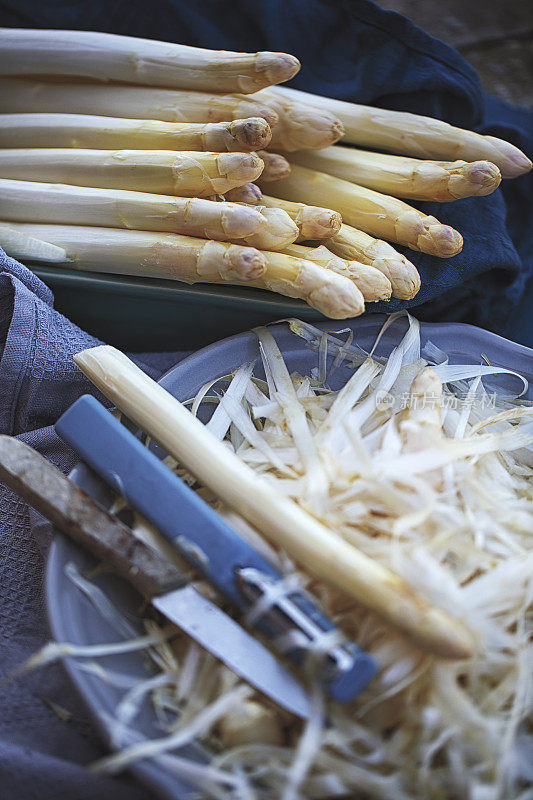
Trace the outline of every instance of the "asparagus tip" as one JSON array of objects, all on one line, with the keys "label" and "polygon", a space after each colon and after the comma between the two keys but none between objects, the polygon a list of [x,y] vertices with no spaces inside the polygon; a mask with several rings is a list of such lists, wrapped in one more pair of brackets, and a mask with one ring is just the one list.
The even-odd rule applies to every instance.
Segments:
[{"label": "asparagus tip", "polygon": [[237,142],[246,148],[252,150],[262,149],[268,146],[272,137],[271,129],[267,121],[260,117],[254,117],[232,121],[230,127],[230,132]]},{"label": "asparagus tip", "polygon": [[517,147],[506,141],[495,137],[487,136],[483,137],[494,146],[498,158],[493,159],[498,163],[503,178],[512,178],[517,177],[528,172],[532,169],[533,165],[532,161]]},{"label": "asparagus tip", "polygon": [[501,174],[499,168],[493,163],[489,161],[475,161],[467,164],[464,169],[464,177],[469,186],[470,192],[470,196],[484,196],[493,192],[499,185],[501,181]]},{"label": "asparagus tip", "polygon": [[[300,69],[301,64],[297,58],[290,54],[266,51],[257,53],[256,64],[256,73],[267,79],[262,82],[262,86],[268,85],[272,85],[287,81],[294,77]],[[256,91],[259,86],[251,91]]]},{"label": "asparagus tip", "polygon": [[441,224],[435,217],[426,217],[423,223],[423,230],[419,232],[417,243],[419,249],[423,252],[443,258],[451,257],[458,254],[463,249],[463,238],[460,233],[450,226]]}]

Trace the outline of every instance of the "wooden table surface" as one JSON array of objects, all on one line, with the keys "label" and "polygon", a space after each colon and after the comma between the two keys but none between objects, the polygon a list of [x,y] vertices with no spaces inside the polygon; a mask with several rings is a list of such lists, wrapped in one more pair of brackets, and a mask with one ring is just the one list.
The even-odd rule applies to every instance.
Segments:
[{"label": "wooden table surface", "polygon": [[480,75],[484,90],[507,101],[533,109],[533,0],[375,0],[381,7],[402,13],[430,34],[455,47]]}]

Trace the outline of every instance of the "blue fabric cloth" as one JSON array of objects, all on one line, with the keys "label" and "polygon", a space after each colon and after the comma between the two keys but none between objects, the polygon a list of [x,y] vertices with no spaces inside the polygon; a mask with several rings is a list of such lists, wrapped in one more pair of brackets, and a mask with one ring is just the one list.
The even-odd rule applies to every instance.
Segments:
[{"label": "blue fabric cloth", "polygon": [[[4,0],[0,9],[0,25],[91,29],[166,39],[213,48],[286,50],[299,56],[304,68],[293,84],[303,89],[346,99],[435,116],[455,124],[508,138],[531,155],[533,151],[533,115],[483,97],[476,74],[454,50],[428,36],[397,14],[383,11],[365,0],[322,2],[315,0],[205,0],[200,3],[166,0],[150,5],[141,0],[89,4],[58,0],[38,4],[33,0]],[[43,563],[52,530],[0,483],[0,796],[4,800],[148,800],[149,793],[124,776],[112,780],[87,773],[83,767],[103,753],[90,723],[60,667],[51,667],[3,686],[1,681],[47,640],[42,593]],[[465,237],[464,253],[446,262],[421,255],[412,256],[422,273],[423,288],[415,302],[418,315],[425,318],[466,319],[500,331],[512,315],[515,337],[533,345],[533,333],[526,305],[519,306],[528,274],[533,271],[533,226],[528,226],[533,202],[533,178],[529,176],[507,182],[493,196],[446,205],[428,204],[423,207],[461,230]],[[73,465],[73,455],[56,438],[51,426],[64,409],[81,393],[93,390],[74,367],[71,355],[97,342],[55,311],[50,290],[28,270],[0,252],[0,432],[20,436],[66,471]],[[183,354],[137,355],[139,365],[156,378]],[[62,722],[49,705],[51,700],[73,713],[70,723]],[[528,302],[533,310],[533,291],[528,289]]]}]

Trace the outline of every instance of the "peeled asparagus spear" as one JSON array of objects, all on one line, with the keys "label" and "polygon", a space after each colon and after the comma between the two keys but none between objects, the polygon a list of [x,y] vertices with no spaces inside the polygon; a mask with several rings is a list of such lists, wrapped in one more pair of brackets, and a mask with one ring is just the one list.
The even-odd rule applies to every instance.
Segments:
[{"label": "peeled asparagus spear", "polygon": [[497,165],[504,178],[512,178],[529,171],[533,165],[529,158],[515,146],[498,138],[455,127],[439,120],[419,115],[370,107],[324,97],[284,87],[277,87],[270,92],[284,99],[308,104],[337,115],[344,127],[345,134],[344,141],[361,146],[395,152],[416,157],[453,161],[459,159],[467,161],[487,160]]},{"label": "peeled asparagus spear", "polygon": [[245,203],[251,205],[257,205],[261,204],[263,195],[261,191],[257,185],[253,183],[249,183],[239,187],[237,187],[225,193],[225,200],[232,202]]},{"label": "peeled asparagus spear", "polygon": [[264,183],[275,182],[281,180],[290,175],[291,169],[290,165],[286,158],[276,153],[271,153],[260,149],[257,154],[262,160],[264,164],[264,168],[261,174]]},{"label": "peeled asparagus spear", "polygon": [[218,123],[171,123],[158,121],[118,118],[85,114],[62,114],[29,113],[25,114],[0,114],[0,148],[99,148],[108,149],[115,148],[130,149],[225,152],[230,151],[253,151],[267,146],[271,138],[270,126],[263,119],[258,117]]},{"label": "peeled asparagus spear", "polygon": [[355,260],[371,266],[383,273],[391,283],[393,296],[402,299],[410,299],[416,295],[420,288],[420,276],[415,266],[388,243],[373,237],[364,232],[343,223],[338,233],[326,242],[326,247],[339,257],[350,261]]},{"label": "peeled asparagus spear", "polygon": [[230,189],[254,180],[262,171],[264,162],[254,153],[217,153],[138,150],[41,149],[0,149],[0,177],[22,180],[55,182],[85,186],[133,190],[163,194],[173,194],[184,197],[206,197],[215,194],[221,194]]},{"label": "peeled asparagus spear", "polygon": [[44,240],[64,249],[69,259],[69,268],[107,273],[171,279],[187,283],[208,282],[248,281],[258,277],[266,270],[266,258],[254,248],[172,234],[155,233],[143,231],[68,225],[45,225],[13,223],[8,226],[0,222],[0,234],[6,228],[12,227],[21,233]]},{"label": "peeled asparagus spear", "polygon": [[289,152],[302,149],[314,149],[327,147],[333,144],[343,136],[344,130],[339,118],[328,110],[326,106],[318,108],[303,101],[298,101],[267,90],[258,93],[256,97],[275,111],[278,116],[278,122],[273,133],[272,144],[275,148]]},{"label": "peeled asparagus spear", "polygon": [[301,299],[326,316],[335,319],[344,319],[360,315],[364,310],[364,297],[357,287],[347,276],[342,276],[315,263],[281,253],[261,251],[267,262],[266,271],[257,278],[247,282],[246,284],[272,291],[285,296]]},{"label": "peeled asparagus spear", "polygon": [[78,76],[99,80],[190,89],[250,93],[279,82],[288,80],[297,73],[300,67],[299,61],[293,55],[272,52],[244,53],[210,50],[155,40],[87,31],[14,29],[4,28],[0,30],[0,73],[6,75],[23,75]]},{"label": "peeled asparagus spear", "polygon": [[454,162],[422,160],[343,147],[337,145],[317,151],[299,151],[291,154],[291,160],[299,165],[317,170],[374,190],[397,197],[443,202],[473,196],[487,196],[497,188],[501,180],[501,175],[497,166],[489,161],[477,161],[470,163],[459,161]]},{"label": "peeled asparagus spear", "polygon": [[101,346],[78,353],[74,358],[76,364],[104,395],[228,505],[309,571],[372,610],[424,649],[446,658],[468,658],[475,648],[471,635],[459,621],[429,602],[401,578],[348,543],[278,491],[273,484],[255,472],[220,442],[178,401],[131,362],[124,354],[109,346]]},{"label": "peeled asparagus spear", "polygon": [[325,246],[321,246],[314,248],[291,243],[283,249],[284,253],[291,256],[313,262],[353,281],[362,294],[365,302],[372,302],[380,300],[389,300],[392,293],[391,283],[383,273],[373,267],[352,260],[347,261],[336,256]]},{"label": "peeled asparagus spear", "polygon": [[150,119],[178,123],[194,122],[201,123],[217,122],[254,117],[261,117],[272,127],[278,122],[278,114],[266,104],[252,96],[241,94],[213,94],[205,92],[159,89],[151,87],[104,85],[84,83],[61,83],[41,82],[28,78],[0,78],[0,107],[4,112],[19,113],[37,112],[89,114],[136,119]]},{"label": "peeled asparagus spear", "polygon": [[273,197],[262,195],[262,203],[269,207],[282,209],[287,212],[299,228],[300,234],[298,241],[319,240],[329,239],[340,230],[342,219],[339,213],[330,209],[317,207],[298,202],[293,202]]},{"label": "peeled asparagus spear", "polygon": [[115,189],[101,189],[58,184],[0,179],[0,206],[3,219],[22,222],[71,224],[173,232],[197,237],[226,240],[233,239],[245,239],[268,228],[260,242],[267,242],[270,227],[272,237],[280,236],[280,226],[285,222],[285,229],[290,230],[294,240],[299,232],[289,216],[279,211],[273,225],[269,225],[269,216],[264,210],[233,203],[222,203],[196,198],[187,198]]},{"label": "peeled asparagus spear", "polygon": [[[434,217],[426,215],[398,199],[359,186],[327,174],[292,164],[291,176],[278,182],[268,184],[268,190],[277,196],[291,201],[316,202],[340,212],[344,222],[359,228],[373,236],[392,240],[417,250],[441,257],[450,257],[461,251],[463,242],[461,235],[451,227],[442,224]],[[259,187],[263,188],[259,178]]]},{"label": "peeled asparagus spear", "polygon": [[31,236],[8,225],[2,224],[0,227],[0,247],[11,257],[24,261],[42,261],[48,263],[66,263],[69,259],[66,251],[62,248]]}]

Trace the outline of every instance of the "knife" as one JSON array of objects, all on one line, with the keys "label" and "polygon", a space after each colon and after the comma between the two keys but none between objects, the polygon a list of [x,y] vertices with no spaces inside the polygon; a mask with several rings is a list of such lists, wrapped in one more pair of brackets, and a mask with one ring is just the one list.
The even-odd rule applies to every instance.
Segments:
[{"label": "knife", "polygon": [[[288,589],[277,569],[231,527],[206,503],[93,397],[86,395],[75,402],[56,423],[55,430],[108,484],[157,527],[160,533],[238,609],[248,616],[248,621],[269,637],[274,648],[301,665],[316,646],[324,648],[319,675],[328,694],[338,702],[350,702],[368,683],[378,670],[375,660],[352,643],[346,642],[335,625],[325,616],[312,596],[300,589]],[[165,613],[169,611],[167,598],[153,603]],[[255,613],[262,605],[264,610],[259,614]]]},{"label": "knife", "polygon": [[216,605],[205,598],[189,584],[186,577],[173,565],[134,535],[130,529],[96,502],[35,450],[16,438],[0,434],[0,479],[71,539],[95,555],[131,584],[172,622],[246,681],[295,715],[305,718],[309,717],[309,699],[303,687],[287,668],[282,665],[263,644],[253,637]]}]

